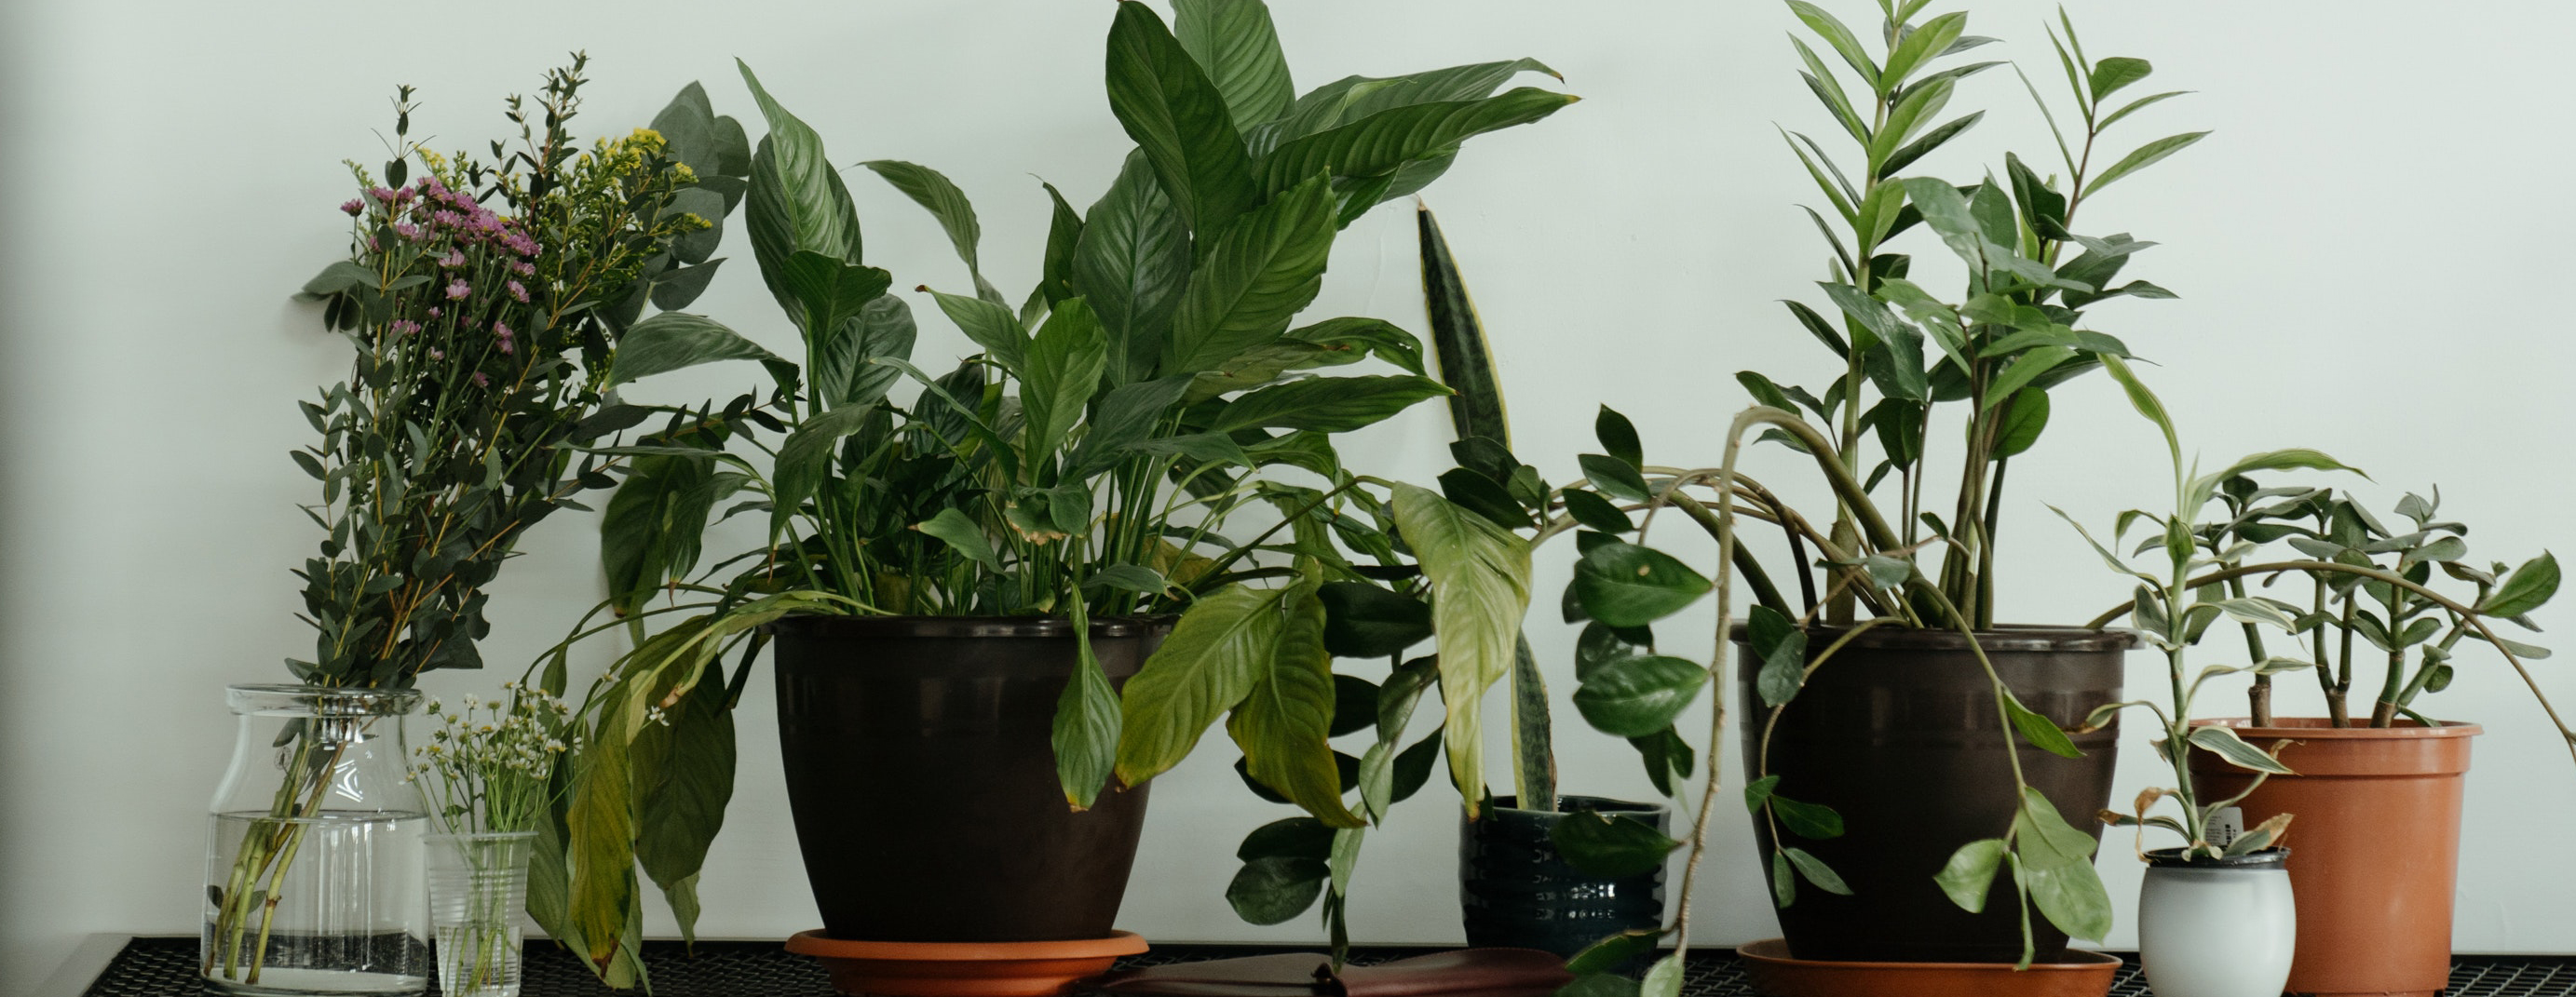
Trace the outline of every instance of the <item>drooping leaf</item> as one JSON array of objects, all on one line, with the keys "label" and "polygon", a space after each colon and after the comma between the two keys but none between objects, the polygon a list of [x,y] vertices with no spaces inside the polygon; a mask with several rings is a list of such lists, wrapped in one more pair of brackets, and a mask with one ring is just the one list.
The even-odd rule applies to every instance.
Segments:
[{"label": "drooping leaf", "polygon": [[1326,609],[1310,581],[1291,586],[1284,598],[1284,614],[1272,651],[1257,666],[1255,682],[1229,718],[1226,730],[1244,752],[1250,776],[1284,795],[1331,827],[1360,827],[1364,822],[1340,804],[1342,785],[1327,737],[1336,705],[1330,654],[1325,647]]},{"label": "drooping leaf", "polygon": [[1431,585],[1441,687],[1448,714],[1443,728],[1452,776],[1472,815],[1483,795],[1480,702],[1484,690],[1508,673],[1514,660],[1516,640],[1529,601],[1530,553],[1527,541],[1425,489],[1399,483],[1393,490],[1393,517]]},{"label": "drooping leaf", "polygon": [[2006,843],[2000,838],[1974,840],[1957,849],[1934,879],[1954,905],[1969,913],[1982,913],[1995,875],[2001,866]]},{"label": "drooping leaf", "polygon": [[898,160],[871,160],[861,164],[876,173],[934,216],[941,225],[961,261],[965,263],[978,295],[998,304],[1003,303],[1000,294],[981,273],[979,255],[980,225],[969,199],[948,177],[930,168]]},{"label": "drooping leaf", "polygon": [[2518,567],[2475,608],[2483,615],[2507,618],[2521,616],[2541,606],[2553,596],[2561,581],[2561,572],[2553,554],[2545,553]]},{"label": "drooping leaf", "polygon": [[1279,641],[1287,589],[1257,589],[1235,583],[1199,599],[1182,616],[1162,645],[1126,684],[1122,696],[1125,720],[1120,739],[1116,775],[1126,785],[1139,785],[1180,761],[1222,714],[1243,701],[1271,660]]}]

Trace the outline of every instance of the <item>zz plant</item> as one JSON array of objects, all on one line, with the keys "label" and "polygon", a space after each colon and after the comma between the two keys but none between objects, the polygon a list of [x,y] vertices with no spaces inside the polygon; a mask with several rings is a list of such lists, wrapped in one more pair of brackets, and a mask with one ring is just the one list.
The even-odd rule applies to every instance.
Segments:
[{"label": "zz plant", "polygon": [[[1178,615],[1174,631],[1119,696],[1084,647],[1055,719],[1054,746],[1068,806],[1166,771],[1222,716],[1252,779],[1340,830],[1360,828],[1327,738],[1337,725],[1330,625],[1345,587],[1373,581],[1359,560],[1398,563],[1386,507],[1359,498],[1364,480],[1344,470],[1330,439],[1450,390],[1425,374],[1418,339],[1375,318],[1299,319],[1318,291],[1335,234],[1376,204],[1417,191],[1446,170],[1467,138],[1546,117],[1575,98],[1531,87],[1495,91],[1535,61],[1484,63],[1389,78],[1348,77],[1299,95],[1259,0],[1181,0],[1171,25],[1139,2],[1118,4],[1105,60],[1109,106],[1136,145],[1106,193],[1083,212],[1045,184],[1052,219],[1039,282],[1014,308],[981,270],[979,221],[965,194],[934,169],[892,160],[865,164],[940,220],[967,271],[958,294],[917,288],[980,349],[955,369],[936,376],[913,365],[914,319],[890,272],[864,262],[856,207],[817,134],[742,70],[769,128],[751,159],[745,222],[762,277],[801,337],[802,358],[782,358],[709,318],[668,320],[643,361],[622,356],[616,383],[709,361],[754,359],[773,375],[768,394],[693,409],[634,406],[662,429],[605,452],[634,462],[605,516],[603,546],[621,622],[581,625],[574,638],[625,625],[637,641],[592,691],[581,714],[590,731],[532,890],[540,922],[578,947],[613,984],[636,981],[641,865],[691,930],[697,873],[732,789],[731,715],[766,623],[788,613],[1070,616]],[[705,527],[737,514],[758,517],[767,533],[756,548],[699,569]],[[1279,522],[1245,538],[1229,531],[1237,513],[1265,505]],[[1371,358],[1393,372],[1319,377],[1312,372]],[[544,688],[563,688],[561,651],[545,664]],[[1322,488],[1280,480],[1284,468],[1321,480]]]}]

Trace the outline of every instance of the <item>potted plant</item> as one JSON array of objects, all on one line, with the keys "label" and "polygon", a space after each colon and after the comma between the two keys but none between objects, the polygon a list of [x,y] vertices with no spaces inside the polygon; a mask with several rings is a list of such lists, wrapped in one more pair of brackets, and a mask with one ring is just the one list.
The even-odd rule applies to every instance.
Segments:
[{"label": "potted plant", "polygon": [[[2221,478],[2190,526],[2197,586],[2222,586],[2228,597],[2270,605],[2263,622],[2239,621],[2246,661],[2254,664],[2247,717],[2195,722],[2229,730],[2291,771],[2252,773],[2206,748],[2190,755],[2191,778],[2207,795],[2234,801],[2215,812],[2214,841],[2293,813],[2299,816],[2299,847],[2283,864],[2296,893],[2299,942],[2286,985],[2294,992],[2327,994],[2438,993],[2447,983],[2463,787],[2475,724],[2434,720],[2416,706],[2419,697],[2448,687],[2455,669],[2483,643],[2530,681],[2522,662],[2548,653],[2499,634],[2502,621],[2521,625],[2557,591],[2560,569],[2547,552],[2518,566],[2471,562],[2464,524],[2439,519],[2440,496],[2407,495],[2383,518],[2349,492],[2299,485],[2264,487],[2250,474]],[[2323,717],[2274,717],[2271,692],[2276,675],[2313,674],[2327,710]],[[2283,574],[2306,580],[2306,599],[2295,602],[2250,592],[2249,579],[2271,587]],[[2350,707],[2357,663],[2380,673],[2365,712]],[[2446,578],[2458,587],[2448,594],[2433,587]],[[2555,724],[2554,708],[2531,686]]]},{"label": "potted plant", "polygon": [[[403,718],[418,706],[413,680],[428,669],[479,667],[488,587],[529,527],[604,478],[602,461],[572,450],[595,435],[608,366],[650,299],[676,306],[694,292],[680,264],[711,245],[726,202],[651,130],[585,146],[570,133],[586,61],[551,71],[534,107],[512,96],[507,115],[520,132],[516,148],[493,142],[492,163],[410,141],[411,89],[397,94],[392,154],[380,173],[352,164],[360,194],[340,206],[353,223],[350,256],[323,269],[300,293],[355,349],[351,376],[300,405],[320,440],[290,455],[321,491],[308,513],[325,535],[302,569],[306,621],[317,633],[312,657],[287,661],[299,685],[235,685],[229,696],[242,727],[231,769],[215,798],[207,866],[203,975],[210,990],[270,993],[357,988],[419,993],[429,972],[420,858],[425,825],[420,792],[406,781]],[[691,107],[693,88],[672,107]]]},{"label": "potted plant", "polygon": [[[1045,844],[1073,845],[1058,864],[1085,868],[1077,895],[1052,895],[1032,876],[996,876],[979,926],[945,928],[1003,942],[1107,935],[1149,779],[1178,761],[1222,715],[1254,778],[1337,828],[1357,828],[1328,743],[1336,691],[1325,645],[1328,582],[1366,580],[1334,538],[1393,557],[1330,440],[1448,390],[1421,373],[1418,342],[1385,322],[1347,317],[1290,328],[1315,295],[1335,232],[1374,205],[1430,183],[1470,136],[1543,118],[1573,98],[1533,88],[1494,91],[1528,63],[1477,64],[1386,79],[1347,78],[1297,96],[1260,2],[1181,2],[1172,27],[1142,4],[1121,3],[1108,36],[1108,101],[1138,147],[1101,200],[1079,213],[1056,191],[1042,281],[1016,309],[980,274],[978,222],[964,194],[934,170],[890,160],[867,164],[941,220],[966,266],[971,293],[928,293],[981,351],[936,377],[912,365],[913,319],[890,274],[862,262],[856,213],[816,134],[743,73],[770,126],[750,167],[748,225],[763,277],[802,334],[804,357],[789,362],[708,319],[615,382],[715,359],[757,359],[775,375],[775,390],[718,407],[656,409],[662,429],[603,452],[633,461],[604,521],[603,558],[637,644],[592,691],[582,711],[590,733],[532,894],[541,919],[619,981],[636,979],[637,861],[691,925],[696,874],[731,787],[731,707],[762,644],[778,641],[781,724],[801,841],[831,937],[880,940],[897,929],[858,914],[872,904],[910,915],[914,898],[884,892],[902,882],[940,893]],[[699,572],[700,533],[716,508],[768,521],[766,543]],[[896,716],[897,700],[966,674],[994,680],[938,718]],[[942,845],[949,812],[996,815],[981,850]],[[1280,524],[1248,537],[1227,532],[1231,515],[1255,504],[1278,510]],[[1374,356],[1403,372],[1352,378],[1306,373]],[[1278,480],[1279,467],[1322,476],[1326,489]],[[807,756],[875,741],[880,755]],[[928,743],[895,744],[898,731],[927,732]],[[919,872],[856,865],[863,854]],[[565,681],[559,653],[541,684]]]}]

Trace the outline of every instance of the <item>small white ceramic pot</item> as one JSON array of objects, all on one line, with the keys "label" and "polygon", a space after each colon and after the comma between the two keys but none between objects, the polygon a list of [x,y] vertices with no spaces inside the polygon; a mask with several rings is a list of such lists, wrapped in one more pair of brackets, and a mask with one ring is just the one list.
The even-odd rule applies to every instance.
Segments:
[{"label": "small white ceramic pot", "polygon": [[2150,853],[2139,908],[2140,951],[2147,980],[2156,997],[2279,997],[2283,991],[2295,951],[2296,915],[2288,873],[2282,864],[2289,850],[2276,849],[2225,859],[2184,862],[2177,848]]}]

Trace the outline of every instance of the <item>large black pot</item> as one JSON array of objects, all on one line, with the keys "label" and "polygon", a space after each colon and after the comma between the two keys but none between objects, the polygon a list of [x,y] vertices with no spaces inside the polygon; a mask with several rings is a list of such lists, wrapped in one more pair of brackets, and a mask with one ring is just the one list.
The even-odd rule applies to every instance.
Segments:
[{"label": "large black pot", "polygon": [[[790,617],[774,624],[781,744],[788,794],[810,884],[830,937],[880,941],[1024,941],[1085,939],[1109,936],[1129,876],[1146,807],[1147,787],[1104,791],[1089,811],[1070,812],[1059,785],[1050,738],[1056,704],[1078,658],[1073,627],[1059,618]],[[1171,628],[1168,619],[1094,619],[1091,647],[1113,685],[1134,674]]]},{"label": "large black pot", "polygon": [[1560,812],[1516,809],[1514,796],[1497,797],[1481,818],[1461,821],[1459,857],[1460,892],[1463,924],[1469,946],[1537,949],[1569,957],[1602,938],[1622,931],[1660,926],[1665,911],[1664,870],[1660,863],[1649,872],[1623,877],[1602,877],[1573,868],[1558,852],[1550,839],[1555,824],[1569,813],[1587,810],[1639,819],[1668,834],[1669,809],[1661,803],[1638,803],[1584,796],[1559,797]]},{"label": "large black pot", "polygon": [[[1792,956],[1804,961],[2014,962],[2023,950],[2017,899],[2008,869],[1997,876],[1981,915],[1961,911],[1933,881],[1955,850],[1969,841],[2002,836],[2018,807],[2003,728],[1987,676],[1963,636],[1952,632],[1881,628],[1864,631],[1815,673],[1779,718],[1768,761],[1780,796],[1834,808],[1844,819],[1845,834],[1829,840],[1791,840],[1832,867],[1855,892],[1840,897],[1801,882],[1792,905],[1777,912]],[[2136,642],[2131,632],[2007,626],[1977,637],[1997,672],[2024,705],[2071,732],[2095,706],[2121,699],[2124,652]],[[2052,801],[2069,824],[2099,836],[2098,814],[2109,803],[2118,734],[2115,726],[2072,738],[2085,757],[2070,760],[2014,740],[2026,779]],[[1755,688],[1758,668],[1739,668],[1745,771],[1755,778],[1766,709]],[[2032,940],[2042,961],[2063,950],[2068,939],[2034,911]],[[1843,633],[1818,626],[1807,631],[1811,659]],[[1771,829],[1756,820],[1757,838],[1766,856],[1774,846]]]}]

